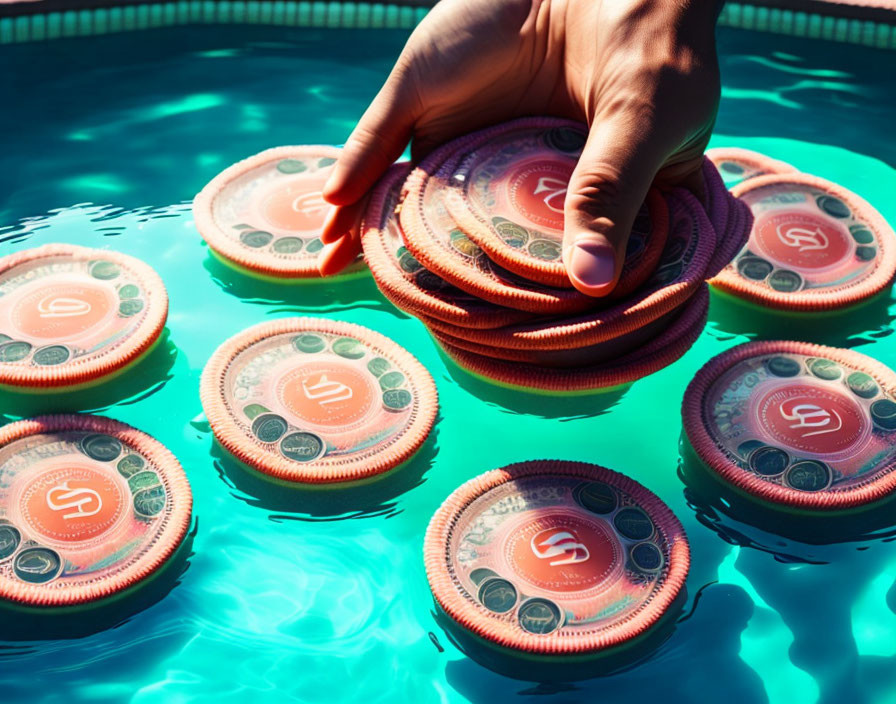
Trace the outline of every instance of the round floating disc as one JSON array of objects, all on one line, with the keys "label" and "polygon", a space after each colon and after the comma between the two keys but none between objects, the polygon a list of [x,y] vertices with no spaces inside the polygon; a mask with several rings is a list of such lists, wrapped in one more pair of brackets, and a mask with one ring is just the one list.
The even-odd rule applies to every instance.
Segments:
[{"label": "round floating disc", "polygon": [[[197,228],[211,249],[229,262],[256,274],[279,278],[319,278],[318,259],[324,246],[320,238],[321,228],[331,207],[323,200],[322,189],[342,150],[325,146],[286,146],[266,150],[227,168],[206,185],[194,200],[193,211]],[[344,270],[344,274],[357,273],[364,268],[361,261]]]},{"label": "round floating disc", "polygon": [[396,212],[403,183],[411,168],[407,164],[399,164],[390,169],[374,190],[366,210],[361,232],[364,255],[376,283],[385,296],[397,307],[415,316],[429,316],[458,326],[490,328],[520,322],[533,317],[529,313],[499,306],[476,297],[453,286],[423,267],[407,248]]},{"label": "round floating disc", "polygon": [[257,325],[228,340],[212,356],[203,373],[200,392],[202,404],[216,438],[229,452],[257,471],[283,481],[317,484],[357,481],[379,475],[407,461],[424,442],[434,423],[438,408],[437,390],[429,373],[410,353],[378,333],[357,325],[317,318],[290,318]]},{"label": "round floating disc", "polygon": [[709,300],[708,291],[705,285],[684,307],[678,318],[659,334],[642,346],[610,362],[559,370],[556,365],[550,366],[508,361],[458,348],[437,334],[436,339],[444,351],[456,364],[470,373],[486,381],[517,389],[555,394],[572,393],[589,393],[613,388],[628,384],[664,368],[678,360],[690,347],[699,336],[705,324]]},{"label": "round floating disc", "polygon": [[736,187],[733,193],[750,207],[754,221],[747,246],[711,283],[726,292],[760,305],[790,311],[818,311],[842,308],[868,299],[890,284],[896,268],[896,234],[876,210],[860,197],[832,183],[803,173],[757,177]]},{"label": "round floating disc", "polygon": [[151,576],[172,556],[186,534],[191,516],[192,498],[188,480],[176,458],[156,440],[130,426],[104,418],[85,415],[60,415],[15,422],[0,429],[0,597],[22,605],[46,607],[78,605],[113,596]]},{"label": "round floating disc", "polygon": [[684,530],[672,511],[655,495],[628,477],[596,465],[567,461],[545,460],[520,463],[486,473],[463,484],[444,502],[431,521],[425,537],[424,554],[428,580],[437,604],[457,624],[495,646],[531,656],[603,655],[628,644],[658,624],[682,592],[689,567],[689,550]]},{"label": "round floating disc", "polygon": [[776,160],[754,151],[737,148],[715,148],[706,151],[706,157],[714,163],[723,178],[726,187],[732,188],[744,181],[764,175],[793,173],[798,172],[794,167],[782,161]]},{"label": "round floating disc", "polygon": [[501,350],[568,350],[597,345],[621,336],[637,334],[638,330],[671,313],[686,302],[703,286],[704,275],[715,250],[715,233],[701,204],[688,191],[677,189],[669,194],[670,232],[658,266],[643,287],[625,299],[573,317],[549,318],[490,330],[472,330],[446,325],[434,320],[426,320],[427,325],[434,331]]},{"label": "round floating disc", "polygon": [[876,361],[852,351],[799,342],[752,342],[734,348],[711,360],[697,375],[686,391],[683,406],[684,431],[698,456],[723,482],[749,496],[785,508],[831,511],[859,507],[884,498],[896,488],[896,474],[893,470],[896,459],[896,374]]},{"label": "round floating disc", "polygon": [[168,297],[162,281],[150,267],[135,258],[115,252],[54,243],[0,258],[0,385],[34,389],[78,386],[103,379],[119,371],[145,354],[161,335],[167,317]]}]

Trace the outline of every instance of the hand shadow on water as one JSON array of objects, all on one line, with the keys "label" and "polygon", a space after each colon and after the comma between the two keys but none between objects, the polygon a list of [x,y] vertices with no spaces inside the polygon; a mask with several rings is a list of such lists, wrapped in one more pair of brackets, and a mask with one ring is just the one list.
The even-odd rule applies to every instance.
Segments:
[{"label": "hand shadow on water", "polygon": [[388,310],[393,308],[380,293],[373,278],[366,269],[360,272],[343,277],[288,280],[282,283],[242,272],[222,262],[210,252],[202,264],[221,289],[245,302],[263,305],[283,305],[276,312],[312,312],[318,314],[361,307]]},{"label": "hand shadow on water", "polygon": [[166,327],[158,341],[146,356],[136,362],[132,367],[124,369],[119,376],[90,387],[71,391],[59,390],[35,393],[26,393],[9,390],[0,390],[0,418],[3,422],[40,415],[76,412],[100,412],[114,405],[128,405],[140,402],[162,389],[173,377],[173,369],[178,353],[177,348],[170,339],[170,333]]},{"label": "hand shadow on water", "polygon": [[732,296],[713,291],[709,316],[716,337],[721,335],[745,336],[751,339],[804,341],[840,347],[854,347],[891,335],[894,331],[891,322],[890,308],[893,302],[891,289],[887,288],[869,301],[843,310],[821,313],[792,313],[765,308],[738,300]]},{"label": "hand shadow on water", "polygon": [[273,481],[239,462],[214,439],[210,452],[216,470],[221,478],[232,490],[232,495],[250,505],[270,511],[272,521],[296,520],[301,521],[330,521],[380,516],[391,517],[400,513],[397,499],[403,494],[422,484],[438,453],[438,417],[434,428],[423,445],[412,458],[384,475],[371,480],[352,484],[321,485],[317,487]]}]

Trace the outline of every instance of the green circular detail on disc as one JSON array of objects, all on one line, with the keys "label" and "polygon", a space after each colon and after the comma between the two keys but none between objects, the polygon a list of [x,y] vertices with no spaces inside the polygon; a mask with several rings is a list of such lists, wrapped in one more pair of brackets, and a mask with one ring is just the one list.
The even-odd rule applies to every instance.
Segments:
[{"label": "green circular detail on disc", "polygon": [[549,600],[540,598],[531,598],[519,607],[518,620],[524,631],[538,635],[546,635],[555,631],[560,627],[562,614],[558,606]]},{"label": "green circular detail on disc", "polygon": [[120,269],[117,264],[108,261],[98,260],[90,263],[88,267],[88,271],[92,277],[101,280],[111,280],[117,278],[120,273]]},{"label": "green circular detail on disc", "polygon": [[495,230],[504,242],[510,246],[518,249],[523,247],[529,239],[529,234],[527,230],[519,225],[503,218],[493,218],[493,223]]},{"label": "green circular detail on disc", "polygon": [[322,157],[318,162],[318,168],[324,168],[330,166],[336,163],[336,159],[332,157]]},{"label": "green circular detail on disc", "polygon": [[276,169],[282,173],[289,174],[300,173],[306,171],[308,167],[303,161],[296,159],[285,159],[278,162]]},{"label": "green circular detail on disc", "polygon": [[737,454],[742,458],[746,460],[753,451],[765,445],[759,440],[746,440],[737,447]]},{"label": "green circular detail on disc", "polygon": [[501,578],[492,578],[484,581],[480,587],[478,595],[479,600],[486,608],[495,613],[505,613],[511,610],[515,605],[518,597],[517,590],[511,582]]},{"label": "green circular detail on disc", "polygon": [[400,256],[398,260],[399,267],[405,272],[410,274],[414,274],[422,270],[424,268],[415,257],[408,252],[406,252]]},{"label": "green circular detail on disc", "polygon": [[129,478],[142,470],[145,466],[145,461],[140,455],[132,454],[128,454],[119,461],[117,465],[117,468],[122,477]]},{"label": "green circular detail on disc", "polygon": [[0,524],[0,560],[3,560],[11,556],[17,549],[21,541],[21,534],[15,527],[9,524]]},{"label": "green circular detail on disc", "polygon": [[0,333],[0,344],[13,340],[11,339],[13,338],[5,334]]},{"label": "green circular detail on disc", "polygon": [[830,485],[832,478],[831,470],[823,463],[812,460],[804,460],[795,463],[788,469],[784,476],[784,484],[801,491],[812,492],[823,490]]},{"label": "green circular detail on disc", "polygon": [[842,369],[832,360],[821,358],[811,360],[807,365],[811,373],[817,377],[824,380],[831,381],[839,379],[842,375]]},{"label": "green circular detail on disc", "polygon": [[284,437],[280,444],[280,448],[281,454],[289,459],[300,462],[307,462],[312,461],[320,457],[324,453],[325,447],[323,440],[316,435],[306,432],[295,432]]},{"label": "green circular detail on disc", "polygon": [[118,292],[119,298],[123,299],[127,299],[134,298],[138,297],[140,293],[139,287],[133,284],[128,284],[121,287]]},{"label": "green circular detail on disc", "polygon": [[630,554],[632,564],[638,569],[645,572],[657,572],[663,565],[664,561],[662,553],[658,547],[652,543],[648,542],[644,542],[636,545],[631,549]]},{"label": "green circular detail on disc", "polygon": [[869,245],[873,243],[875,239],[873,233],[868,229],[863,226],[854,226],[850,228],[850,232],[855,242],[860,245]]},{"label": "green circular detail on disc", "polygon": [[139,515],[147,518],[151,518],[157,515],[163,510],[166,500],[166,494],[163,486],[157,485],[137,492],[134,496],[133,501],[134,510]]},{"label": "green circular detail on disc", "polygon": [[481,249],[473,242],[469,239],[465,233],[456,229],[450,232],[449,239],[451,246],[459,252],[467,256],[474,258],[478,257],[481,253]]},{"label": "green circular detail on disc", "polygon": [[130,299],[121,301],[119,308],[119,314],[124,317],[130,317],[135,315],[142,311],[144,307],[144,302],[140,299]]},{"label": "green circular detail on disc", "polygon": [[326,344],[323,338],[315,334],[307,333],[298,336],[293,339],[293,346],[299,351],[305,353],[317,353],[325,349]]},{"label": "green circular detail on disc", "polygon": [[854,372],[847,377],[847,384],[852,392],[858,396],[865,399],[873,398],[878,392],[878,385],[871,376],[863,372]]},{"label": "green circular detail on disc", "polygon": [[779,475],[785,471],[790,461],[788,453],[781,449],[769,446],[763,446],[753,451],[750,455],[748,461],[750,469],[759,475],[767,477]]},{"label": "green circular detail on disc", "polygon": [[802,287],[803,283],[802,277],[795,272],[787,270],[776,270],[768,277],[768,285],[774,290],[779,292],[788,293],[797,291]]},{"label": "green circular detail on disc", "polygon": [[447,284],[442,278],[435,274],[424,269],[419,272],[416,278],[417,285],[422,289],[426,291],[440,291],[446,288]]},{"label": "green circular detail on disc", "polygon": [[381,357],[373,357],[367,364],[367,368],[373,375],[378,377],[390,369],[391,365],[387,360]]},{"label": "green circular detail on disc", "polygon": [[320,238],[316,238],[307,243],[306,250],[309,253],[314,254],[322,250],[324,246]]},{"label": "green circular detail on disc", "polygon": [[559,127],[557,128],[552,128],[545,132],[544,137],[545,143],[549,146],[559,151],[570,153],[579,152],[585,146],[585,134],[578,130],[566,127]]},{"label": "green circular detail on disc", "polygon": [[382,397],[384,405],[387,409],[397,411],[402,410],[410,405],[413,399],[411,393],[405,389],[392,389],[384,392]]},{"label": "green circular detail on disc", "polygon": [[275,414],[265,414],[257,417],[252,424],[252,432],[262,443],[274,443],[278,441],[288,429],[288,424],[286,420],[280,416]]},{"label": "green circular detail on disc", "polygon": [[721,170],[734,175],[740,175],[744,173],[745,169],[739,164],[735,162],[729,161],[723,161],[718,165]]},{"label": "green circular detail on disc", "polygon": [[240,232],[239,240],[245,245],[251,248],[261,248],[267,246],[273,239],[273,235],[269,232],[257,230],[252,230]]},{"label": "green circular detail on disc", "polygon": [[558,243],[542,239],[532,241],[528,248],[528,252],[533,256],[540,260],[547,261],[555,261],[559,259],[561,254],[561,247]]},{"label": "green circular detail on disc", "polygon": [[300,252],[304,245],[303,240],[295,237],[283,237],[276,240],[272,248],[274,252],[285,254],[292,254]]},{"label": "green circular detail on disc", "polygon": [[589,482],[576,488],[574,496],[578,503],[586,509],[594,513],[602,515],[611,513],[617,507],[618,499],[615,491],[608,485],[602,482]]},{"label": "green circular detail on disc", "polygon": [[344,337],[340,338],[333,342],[332,347],[334,353],[348,359],[359,359],[365,356],[366,350],[361,342],[353,338]]},{"label": "green circular detail on disc", "polygon": [[30,354],[32,347],[29,343],[19,341],[15,341],[0,345],[0,362],[15,362],[20,361],[25,358]]},{"label": "green circular detail on disc", "polygon": [[264,413],[270,413],[269,409],[259,404],[250,404],[243,408],[244,413],[249,420],[254,420],[258,416]]},{"label": "green circular detail on disc", "polygon": [[819,208],[830,216],[841,219],[847,218],[851,215],[851,211],[845,203],[836,197],[828,195],[822,195],[817,198],[816,201]]},{"label": "green circular detail on disc", "polygon": [[800,373],[801,369],[799,362],[788,357],[778,356],[768,360],[767,365],[769,372],[775,376],[782,377],[792,377],[796,376]]},{"label": "green circular detail on disc", "polygon": [[13,569],[16,576],[22,581],[33,584],[44,584],[54,579],[60,574],[62,567],[62,561],[57,553],[47,548],[37,547],[23,550],[16,557],[13,563]]},{"label": "green circular detail on disc", "polygon": [[877,249],[873,247],[863,246],[859,246],[856,250],[856,257],[862,261],[870,261],[874,259],[877,253]]},{"label": "green circular detail on disc", "polygon": [[769,262],[763,259],[756,257],[742,257],[737,263],[738,272],[745,278],[756,281],[763,281],[773,270],[773,265]]},{"label": "green circular detail on disc", "polygon": [[380,385],[383,390],[395,389],[401,386],[405,382],[405,378],[403,374],[396,371],[385,373],[380,379]]},{"label": "green circular detail on disc", "polygon": [[619,533],[625,537],[634,540],[644,540],[652,536],[654,531],[654,527],[652,522],[648,516],[640,508],[626,507],[617,512],[613,520],[614,525]]},{"label": "green circular detail on disc", "polygon": [[80,448],[83,453],[94,460],[102,462],[110,462],[118,458],[123,449],[121,442],[117,439],[111,436],[102,434],[92,434],[84,437],[80,442]]},{"label": "green circular detail on disc", "polygon": [[486,579],[492,577],[500,577],[497,573],[490,569],[486,568],[476,568],[471,571],[469,576],[471,580],[475,585],[479,585]]},{"label": "green circular detail on disc", "polygon": [[54,366],[65,363],[71,357],[71,353],[69,349],[62,345],[53,345],[36,350],[33,357],[33,363],[42,366]]},{"label": "green circular detail on disc", "polygon": [[128,479],[129,487],[132,493],[136,493],[142,490],[154,487],[161,484],[159,477],[155,472],[147,470],[136,473]]},{"label": "green circular detail on disc", "polygon": [[882,399],[872,403],[870,410],[872,418],[877,425],[882,428],[889,431],[896,430],[896,402],[889,399]]}]

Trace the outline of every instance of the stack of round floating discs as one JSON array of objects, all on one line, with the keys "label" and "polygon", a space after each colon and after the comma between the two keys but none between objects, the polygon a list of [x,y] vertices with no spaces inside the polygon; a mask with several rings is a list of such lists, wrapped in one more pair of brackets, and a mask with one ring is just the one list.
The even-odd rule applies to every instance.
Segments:
[{"label": "stack of round floating discs", "polygon": [[699,372],[686,391],[682,410],[687,450],[696,454],[698,468],[714,480],[715,494],[720,487],[735,498],[729,504],[769,510],[776,513],[815,514],[828,518],[846,514],[853,516],[879,507],[893,497],[896,479],[896,373],[858,352],[805,343],[764,341],[743,344],[713,359]]},{"label": "stack of round floating discs", "polygon": [[686,190],[676,189],[664,195],[651,189],[634,224],[619,285],[604,299],[591,298],[573,289],[561,261],[564,201],[568,182],[587,137],[583,124],[552,118],[527,118],[477,132],[442,146],[415,168],[399,164],[392,168],[374,190],[361,232],[365,256],[381,291],[398,307],[421,319],[447,354],[468,371],[503,385],[553,392],[583,392],[627,383],[670,364],[688,349],[702,328],[707,305],[704,280],[716,274],[743,245],[750,222],[749,212],[732,198],[709,160],[704,167],[708,190],[706,207]]},{"label": "stack of round floating discs", "polygon": [[684,599],[684,586],[689,567],[689,549],[683,528],[669,508],[651,492],[625,476],[596,465],[577,462],[545,460],[520,463],[486,473],[465,483],[450,495],[432,519],[425,538],[424,553],[427,577],[445,627],[467,654],[496,671],[523,679],[545,681],[587,678],[617,670],[645,657],[669,635]]},{"label": "stack of round floating discs", "polygon": [[838,310],[869,300],[890,284],[896,272],[896,234],[879,213],[862,198],[844,188],[820,178],[798,172],[791,166],[751,152],[724,149],[710,152],[723,174],[737,172],[731,193],[752,212],[753,223],[747,244],[711,283],[720,290],[754,304],[783,311],[814,312]]},{"label": "stack of round floating discs", "polygon": [[68,245],[57,244],[38,247],[0,258],[0,385],[21,390],[41,390],[79,387],[107,379],[145,355],[160,337],[167,317],[168,303],[166,290],[159,276],[143,262],[123,254]]},{"label": "stack of round floating discs", "polygon": [[187,478],[174,456],[153,438],[122,423],[94,416],[60,415],[16,422],[0,428],[0,599],[20,607],[59,607],[91,604],[130,591],[165,567],[186,535],[191,516],[192,498]]},{"label": "stack of round floating discs", "polygon": [[[227,263],[250,273],[283,281],[319,278],[318,259],[324,246],[320,238],[321,228],[331,207],[323,200],[322,189],[340,153],[338,148],[323,146],[286,146],[266,150],[226,169],[214,178],[194,199],[193,209],[196,226],[212,251]],[[364,271],[361,259],[343,271],[344,276]]]},{"label": "stack of round floating discs", "polygon": [[204,369],[201,386],[201,401],[214,434],[222,446],[251,469],[276,480],[307,484],[333,484],[373,479],[407,461],[422,446],[434,423],[439,404],[435,384],[426,369],[408,352],[384,336],[357,325],[316,318],[290,318],[254,326],[225,342],[215,353]]}]

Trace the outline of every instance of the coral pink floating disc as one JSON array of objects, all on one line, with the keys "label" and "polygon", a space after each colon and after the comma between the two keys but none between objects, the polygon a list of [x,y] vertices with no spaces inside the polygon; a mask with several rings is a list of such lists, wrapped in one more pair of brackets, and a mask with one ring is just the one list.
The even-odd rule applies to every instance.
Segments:
[{"label": "coral pink floating disc", "polygon": [[147,352],[160,336],[167,317],[168,302],[166,290],[160,278],[150,267],[135,258],[114,252],[60,244],[46,245],[0,258],[0,384],[20,388],[55,388],[76,386],[99,380],[121,370]]},{"label": "coral pink floating disc", "polygon": [[813,176],[800,173],[759,177],[743,183],[733,193],[750,207],[754,220],[747,247],[711,282],[718,288],[755,303],[785,310],[806,311],[830,310],[858,303],[873,296],[890,283],[896,270],[896,234],[875,209],[864,200],[843,188]]},{"label": "coral pink floating disc", "polygon": [[715,148],[707,151],[706,155],[717,167],[727,187],[732,188],[744,181],[760,176],[774,174],[794,173],[798,171],[792,166],[782,161],[776,160],[754,151],[737,148]]},{"label": "coral pink floating disc", "polygon": [[545,460],[519,463],[475,477],[452,493],[432,518],[425,537],[424,554],[427,575],[433,595],[441,609],[460,626],[496,646],[535,656],[590,655],[603,654],[630,643],[656,625],[672,606],[683,589],[689,567],[689,550],[684,530],[672,511],[655,495],[628,477],[599,466],[580,462]]},{"label": "coral pink floating disc", "polygon": [[404,179],[411,170],[407,164],[398,164],[388,171],[373,192],[365,213],[361,236],[365,258],[378,287],[394,305],[415,316],[428,316],[463,327],[496,327],[522,321],[533,317],[529,313],[496,305],[476,297],[453,286],[423,267],[407,248],[396,212]]},{"label": "coral pink floating disc", "polygon": [[438,408],[437,388],[428,372],[410,353],[378,333],[357,325],[317,318],[291,318],[255,325],[227,341],[214,353],[203,373],[200,392],[202,404],[216,438],[234,456],[257,471],[285,481],[318,484],[363,480],[383,473],[407,461],[424,442],[434,423]]},{"label": "coral pink floating disc", "polygon": [[872,503],[891,494],[896,486],[896,400],[896,374],[876,361],[852,351],[798,342],[752,342],[734,348],[710,361],[688,386],[683,403],[684,429],[691,444],[702,461],[726,483],[748,495],[785,508],[823,510],[850,509]]},{"label": "coral pink floating disc", "polygon": [[22,605],[48,607],[82,604],[117,594],[151,576],[172,556],[187,532],[191,514],[192,498],[188,480],[176,458],[155,439],[122,423],[95,416],[65,415],[43,417],[12,423],[0,429],[0,597]]},{"label": "coral pink floating disc", "polygon": [[[337,148],[324,146],[285,146],[266,150],[227,168],[206,185],[194,200],[193,211],[197,228],[211,249],[229,262],[255,273],[280,278],[319,278],[318,259],[324,246],[320,238],[321,228],[331,207],[323,200],[322,189],[341,151]],[[363,267],[361,262],[350,266],[344,273],[356,273]]]}]

